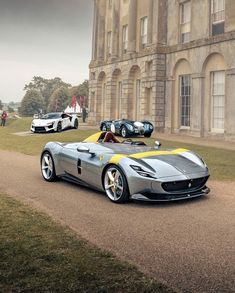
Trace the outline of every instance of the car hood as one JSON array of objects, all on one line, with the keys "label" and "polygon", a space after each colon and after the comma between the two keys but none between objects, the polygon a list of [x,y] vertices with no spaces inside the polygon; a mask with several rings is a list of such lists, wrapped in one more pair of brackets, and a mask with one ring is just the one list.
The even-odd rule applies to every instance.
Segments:
[{"label": "car hood", "polygon": [[56,121],[60,119],[35,119],[31,122],[36,126],[47,126],[47,125]]},{"label": "car hood", "polygon": [[172,176],[177,176],[181,175],[194,174],[206,171],[206,167],[201,163],[202,164],[199,164],[187,158],[180,154],[169,154],[165,155],[161,155],[153,157],[148,158],[136,159],[134,158],[135,161],[140,163],[145,169],[147,168],[151,170],[155,173],[157,178]]}]

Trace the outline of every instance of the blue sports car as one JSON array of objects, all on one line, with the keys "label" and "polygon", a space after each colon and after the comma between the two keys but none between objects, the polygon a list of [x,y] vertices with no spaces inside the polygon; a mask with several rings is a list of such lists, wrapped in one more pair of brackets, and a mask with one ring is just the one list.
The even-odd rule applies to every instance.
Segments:
[{"label": "blue sports car", "polygon": [[143,135],[146,137],[150,137],[153,131],[153,124],[148,121],[140,121],[142,122],[137,121],[133,121],[125,119],[120,119],[114,121],[110,120],[102,121],[100,124],[100,130],[103,131],[112,131],[115,135],[119,135],[123,137],[124,138],[137,135]]}]

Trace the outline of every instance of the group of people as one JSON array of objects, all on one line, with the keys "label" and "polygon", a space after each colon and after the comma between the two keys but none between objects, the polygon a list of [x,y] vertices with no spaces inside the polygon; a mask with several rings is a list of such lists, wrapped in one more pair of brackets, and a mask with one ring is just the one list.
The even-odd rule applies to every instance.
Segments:
[{"label": "group of people", "polygon": [[8,116],[6,111],[3,111],[1,115],[1,126],[5,126],[7,117]]}]

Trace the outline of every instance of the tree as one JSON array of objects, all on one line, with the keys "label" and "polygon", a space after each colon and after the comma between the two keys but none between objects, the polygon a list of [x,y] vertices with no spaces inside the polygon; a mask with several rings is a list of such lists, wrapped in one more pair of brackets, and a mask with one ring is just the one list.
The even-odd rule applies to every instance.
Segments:
[{"label": "tree", "polygon": [[[70,90],[70,94],[71,96],[75,96],[79,98],[80,97],[80,96],[84,96],[85,100],[85,104],[87,107],[88,103],[88,99],[89,87],[89,81],[87,80],[83,80],[85,81],[81,84],[77,86],[72,87]],[[78,103],[79,101],[79,100],[78,98]]]},{"label": "tree", "polygon": [[3,105],[1,99],[0,101],[0,110],[4,109],[3,108]]},{"label": "tree", "polygon": [[67,106],[69,104],[70,100],[69,90],[65,87],[61,86],[61,87],[55,90],[51,96],[49,100],[48,109],[46,109],[50,112],[53,111],[57,112],[58,111],[64,111],[64,110]]},{"label": "tree", "polygon": [[30,90],[28,90],[23,98],[21,104],[21,108],[20,106],[19,111],[22,116],[31,116],[36,113],[39,113],[40,109],[42,109],[43,105],[43,99],[41,93],[34,89]]},{"label": "tree", "polygon": [[61,87],[63,87],[67,88],[71,87],[71,84],[63,82],[60,77],[56,77],[52,79],[46,79],[40,76],[34,76],[32,81],[28,84],[25,85],[24,90],[31,90],[33,89],[39,91],[43,97],[44,105],[43,109],[45,110],[47,109],[49,104],[49,100],[55,90]]}]

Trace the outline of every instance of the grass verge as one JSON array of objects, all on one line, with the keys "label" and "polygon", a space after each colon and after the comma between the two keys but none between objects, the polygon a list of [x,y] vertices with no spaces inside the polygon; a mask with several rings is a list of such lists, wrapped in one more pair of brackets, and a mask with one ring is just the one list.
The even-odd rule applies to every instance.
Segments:
[{"label": "grass verge", "polygon": [[109,253],[102,251],[83,240],[77,238],[72,231],[62,227],[54,222],[47,216],[41,213],[35,211],[15,200],[0,193],[0,292],[174,292],[148,278],[138,271],[135,267],[120,261]]},{"label": "grass verge", "polygon": [[[6,128],[0,128],[0,149],[10,150],[32,155],[39,155],[44,145],[49,141],[74,142],[81,141],[90,135],[98,131],[98,129],[81,130],[81,129],[70,131],[65,131],[60,133],[56,133],[33,135],[24,136],[14,135],[13,133],[24,131],[29,131],[32,118],[25,118],[18,120],[8,120]],[[192,144],[188,144],[177,142],[162,140],[162,147],[165,148],[180,147],[192,150],[196,152],[204,159],[208,166],[210,171],[212,180],[226,180],[235,181],[235,152],[231,150],[220,149]],[[152,138],[144,139],[146,138],[138,138],[144,141],[149,145],[154,145],[154,139]]]}]

